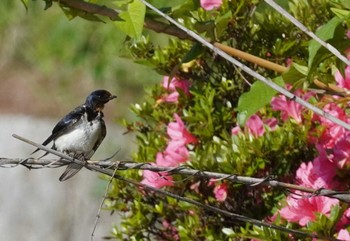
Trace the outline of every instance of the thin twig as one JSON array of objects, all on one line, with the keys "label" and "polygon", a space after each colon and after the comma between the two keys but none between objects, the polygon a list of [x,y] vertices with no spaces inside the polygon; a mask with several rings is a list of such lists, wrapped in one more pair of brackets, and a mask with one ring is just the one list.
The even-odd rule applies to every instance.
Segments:
[{"label": "thin twig", "polygon": [[116,172],[118,169],[119,168],[115,168],[115,169],[112,176],[110,178],[107,186],[105,190],[105,192],[100,204],[97,215],[96,216],[95,222],[92,233],[91,234],[91,241],[93,241],[94,237],[94,234],[98,223],[99,217],[100,219],[100,214],[105,200],[106,200],[108,193],[108,191],[112,182],[113,178],[114,179]]}]

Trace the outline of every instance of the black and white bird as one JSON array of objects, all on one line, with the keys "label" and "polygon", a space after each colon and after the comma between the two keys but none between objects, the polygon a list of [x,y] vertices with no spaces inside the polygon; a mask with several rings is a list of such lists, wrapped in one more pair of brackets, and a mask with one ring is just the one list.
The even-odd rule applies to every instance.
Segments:
[{"label": "black and white bird", "polygon": [[[85,103],[82,105],[77,107],[59,121],[53,129],[51,134],[41,145],[46,145],[53,141],[52,149],[65,153],[72,157],[82,161],[89,160],[100,145],[106,135],[106,126],[103,118],[104,116],[102,111],[105,104],[116,97],[116,96],[105,90],[95,90],[86,99]],[[64,181],[75,175],[83,166],[76,163],[70,163],[59,179],[60,181]],[[40,149],[36,149],[32,154],[38,151]]]}]

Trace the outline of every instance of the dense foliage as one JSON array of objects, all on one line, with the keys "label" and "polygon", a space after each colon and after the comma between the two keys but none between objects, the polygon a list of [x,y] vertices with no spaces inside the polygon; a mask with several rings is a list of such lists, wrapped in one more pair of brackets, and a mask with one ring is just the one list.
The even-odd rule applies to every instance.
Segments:
[{"label": "dense foliage", "polygon": [[[114,22],[117,29],[129,35],[125,42],[129,48],[129,57],[167,77],[159,85],[147,87],[146,95],[143,102],[131,107],[138,118],[137,122],[124,121],[128,131],[136,133],[138,149],[133,156],[134,161],[144,163],[148,162],[163,166],[187,165],[196,169],[258,177],[271,177],[287,182],[293,182],[314,188],[348,189],[348,131],[333,124],[271,90],[211,51],[190,39],[181,39],[171,35],[161,39],[156,34],[142,28],[144,18],[164,22],[161,17],[146,9],[140,1],[116,1],[116,6],[123,11],[119,15],[120,19]],[[327,51],[264,2],[255,0],[219,1],[179,1],[152,1],[159,9],[176,19],[189,29],[199,33],[209,41],[225,44],[279,64],[289,66],[289,70],[281,75],[248,62],[246,64],[264,76],[289,89],[298,96],[336,115],[341,119],[348,122],[346,97],[343,92],[350,87],[350,70]],[[334,199],[323,197],[302,198],[303,193],[288,195],[285,190],[260,186],[252,187],[220,180],[209,180],[197,177],[186,177],[178,175],[158,174],[148,171],[140,172],[129,170],[122,173],[126,177],[194,199],[232,212],[292,228],[313,231],[322,236],[333,237],[350,234],[345,231],[349,224],[346,205]],[[135,188],[117,180],[109,192],[107,206],[109,210],[118,211],[122,218],[120,226],[114,226],[111,237],[121,240],[241,240],[245,239],[280,240],[297,240],[297,237],[275,230],[244,224],[173,199]],[[350,45],[346,30],[350,27],[350,7],[347,1],[309,0],[276,1],[310,29],[343,53]],[[318,87],[314,84],[315,78],[327,85],[336,83],[343,93],[320,94],[309,89]],[[93,20],[110,21],[97,15],[89,15],[79,10],[67,9],[62,2],[64,11],[71,17],[78,16]],[[52,1],[46,0],[47,6],[51,6]],[[108,6],[113,5],[107,1],[102,2]]]}]

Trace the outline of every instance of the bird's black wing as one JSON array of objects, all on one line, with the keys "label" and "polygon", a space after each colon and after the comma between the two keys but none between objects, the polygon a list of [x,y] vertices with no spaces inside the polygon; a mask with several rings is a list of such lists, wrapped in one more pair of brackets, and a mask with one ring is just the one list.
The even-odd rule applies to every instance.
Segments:
[{"label": "bird's black wing", "polygon": [[[74,157],[82,160],[89,160],[93,155],[99,146],[102,142],[106,135],[106,126],[104,120],[101,118],[103,117],[102,115],[100,120],[101,126],[101,131],[100,136],[96,142],[92,150],[87,154],[83,156],[79,157]],[[64,181],[70,178],[80,171],[81,170],[83,166],[74,162],[69,164],[68,165],[66,169],[59,179],[60,181]]]},{"label": "bird's black wing", "polygon": [[[84,106],[79,106],[72,111],[59,121],[54,128],[53,127],[52,134],[41,144],[45,146],[63,134],[68,130],[71,128],[79,121],[86,111],[86,107]],[[32,154],[36,152],[41,149],[37,148]]]}]

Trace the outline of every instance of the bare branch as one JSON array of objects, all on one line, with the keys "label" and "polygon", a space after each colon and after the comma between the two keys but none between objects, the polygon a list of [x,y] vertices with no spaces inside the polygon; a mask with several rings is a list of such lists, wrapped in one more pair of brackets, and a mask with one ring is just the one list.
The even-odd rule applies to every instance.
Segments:
[{"label": "bare branch", "polygon": [[[94,14],[107,17],[114,21],[120,19],[118,10],[115,10],[107,7],[92,3],[79,0],[54,0],[62,6],[83,11],[90,14]],[[152,30],[158,33],[162,33],[177,37],[181,39],[193,39],[185,32],[173,25],[169,25],[169,24],[151,19],[146,17],[144,23],[144,27],[148,29]]]}]

